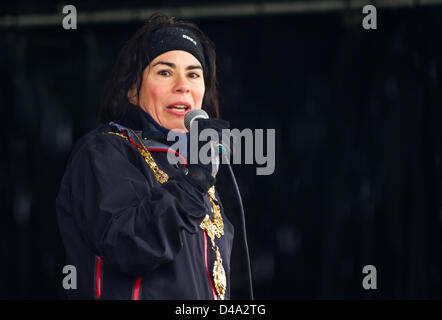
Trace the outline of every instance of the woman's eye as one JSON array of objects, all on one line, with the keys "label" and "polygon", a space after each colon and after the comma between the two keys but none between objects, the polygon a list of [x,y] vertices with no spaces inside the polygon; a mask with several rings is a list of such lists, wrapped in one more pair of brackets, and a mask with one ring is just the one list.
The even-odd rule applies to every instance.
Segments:
[{"label": "woman's eye", "polygon": [[190,73],[189,76],[194,79],[198,78],[199,77],[201,76],[197,73]]},{"label": "woman's eye", "polygon": [[170,72],[166,70],[162,70],[158,72],[159,75],[166,76],[170,75]]}]

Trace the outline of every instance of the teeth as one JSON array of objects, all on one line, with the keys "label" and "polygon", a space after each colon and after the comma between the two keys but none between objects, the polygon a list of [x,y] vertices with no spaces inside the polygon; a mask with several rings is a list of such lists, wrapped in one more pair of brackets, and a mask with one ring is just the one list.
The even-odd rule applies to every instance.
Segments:
[{"label": "teeth", "polygon": [[173,105],[172,108],[179,109],[187,109],[187,106],[183,105]]}]

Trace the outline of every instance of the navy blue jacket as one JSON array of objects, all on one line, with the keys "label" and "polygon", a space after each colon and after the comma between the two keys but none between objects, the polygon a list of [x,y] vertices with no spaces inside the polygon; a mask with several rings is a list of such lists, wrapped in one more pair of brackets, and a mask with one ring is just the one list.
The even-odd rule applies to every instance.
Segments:
[{"label": "navy blue jacket", "polygon": [[[160,169],[168,174],[169,180],[162,185],[157,181],[151,169],[135,146],[126,140],[108,132],[120,132],[115,125],[104,124],[86,135],[77,143],[69,159],[56,202],[58,223],[66,252],[66,264],[75,266],[77,273],[77,289],[66,290],[69,299],[215,299],[212,270],[215,257],[210,240],[199,226],[205,215],[211,212],[212,207],[207,195],[192,184],[184,174],[182,165],[171,166],[167,159],[167,152],[150,151]],[[165,137],[146,119],[138,108],[130,106],[127,112],[117,123],[141,134],[148,146],[161,146]],[[220,250],[227,279],[226,299],[230,298],[230,259],[233,240],[233,226],[224,214],[222,205],[219,201],[224,224],[224,236],[215,240]]]}]

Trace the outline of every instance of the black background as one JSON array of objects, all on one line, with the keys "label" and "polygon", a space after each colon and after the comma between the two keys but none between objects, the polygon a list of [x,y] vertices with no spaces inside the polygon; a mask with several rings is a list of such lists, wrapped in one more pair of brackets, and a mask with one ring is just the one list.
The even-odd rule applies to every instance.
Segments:
[{"label": "black background", "polygon": [[[193,19],[216,45],[222,116],[237,128],[276,128],[276,170],[271,176],[257,176],[254,165],[235,165],[234,169],[244,202],[256,299],[440,299],[442,295],[442,271],[441,125],[442,5],[416,6],[377,9],[377,30],[362,29],[362,9]],[[97,125],[97,112],[104,85],[122,45],[143,22],[128,22],[78,25],[78,30],[64,30],[61,25],[37,27],[1,27],[0,32],[0,153],[0,299],[63,299],[62,272],[64,253],[55,215],[55,199],[68,155],[76,140]],[[232,260],[232,298],[247,298],[247,276],[241,249],[238,211],[226,172],[221,171],[219,189],[228,215],[236,224],[237,235]],[[73,1],[78,13],[96,10],[205,4],[210,2],[159,1],[95,2]],[[61,13],[62,3],[55,1],[20,1],[0,4],[0,16],[34,13]],[[377,290],[363,290],[364,265],[374,265],[377,269]]]}]

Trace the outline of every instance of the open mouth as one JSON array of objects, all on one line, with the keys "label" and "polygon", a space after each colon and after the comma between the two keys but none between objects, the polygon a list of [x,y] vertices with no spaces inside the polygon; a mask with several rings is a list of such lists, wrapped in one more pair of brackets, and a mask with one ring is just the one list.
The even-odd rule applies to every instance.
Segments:
[{"label": "open mouth", "polygon": [[166,108],[180,112],[186,111],[191,109],[190,108],[190,107],[186,105],[171,105]]}]

